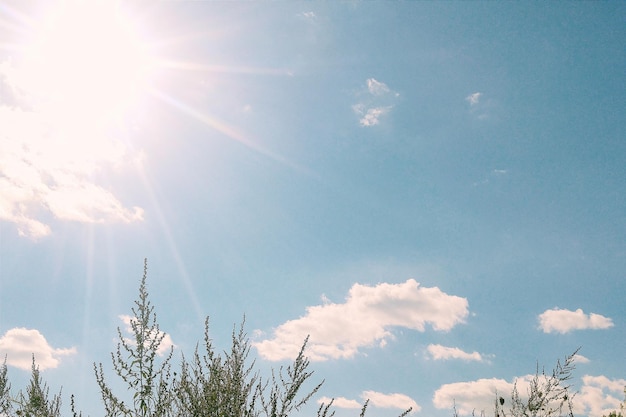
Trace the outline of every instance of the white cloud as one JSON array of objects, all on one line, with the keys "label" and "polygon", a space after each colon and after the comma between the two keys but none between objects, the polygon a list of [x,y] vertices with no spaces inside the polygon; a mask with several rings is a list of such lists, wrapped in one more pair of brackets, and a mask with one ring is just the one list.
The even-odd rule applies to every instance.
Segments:
[{"label": "white cloud", "polygon": [[391,89],[384,83],[372,78],[366,79],[366,90],[359,93],[361,100],[352,106],[353,111],[359,118],[359,124],[364,127],[370,127],[380,124],[381,118],[392,110],[399,94]]},{"label": "white cloud", "polygon": [[577,414],[581,414],[593,417],[599,417],[604,415],[608,415],[611,411],[619,411],[621,400],[623,396],[626,383],[626,379],[617,379],[613,380],[603,376],[594,376],[586,375],[582,377],[583,384],[579,392],[574,398],[574,409]]},{"label": "white cloud", "polygon": [[[433,399],[433,405],[440,409],[450,409],[455,405],[459,416],[483,414],[488,415],[494,411],[496,398],[500,397],[504,399],[503,409],[508,410],[512,407],[511,398],[512,391],[516,386],[520,399],[523,403],[527,402],[531,384],[535,376],[530,374],[516,378],[511,382],[502,379],[494,378],[446,384],[436,390]],[[538,381],[540,387],[547,386],[549,377],[540,375]],[[559,405],[558,400],[550,404],[553,409],[558,409]]]},{"label": "white cloud", "polygon": [[[53,110],[41,110],[34,104],[24,105],[13,99],[10,103],[6,101],[0,103],[0,197],[0,219],[15,224],[20,235],[36,239],[52,233],[49,224],[51,214],[56,219],[91,223],[110,222],[130,222],[143,219],[143,211],[138,207],[126,208],[112,192],[95,183],[92,178],[102,168],[117,167],[129,157],[129,151],[122,141],[113,139],[104,133],[103,129],[96,127],[93,119],[85,120],[62,117]],[[11,64],[6,62],[0,65],[0,78],[4,78],[12,91],[21,92],[20,84],[14,78]]]},{"label": "white cloud", "polygon": [[[474,410],[478,416],[483,410],[487,416],[493,411],[496,392],[506,398],[511,392],[514,384],[502,379],[493,378],[489,379],[480,379],[473,381],[452,383],[443,385],[435,391],[433,399],[433,405],[439,409],[451,409],[455,405],[459,415],[472,415]],[[520,389],[520,393],[525,392]]]},{"label": "white cloud", "polygon": [[389,87],[384,83],[380,82],[373,78],[369,78],[371,79],[366,80],[366,82],[369,93],[375,96],[380,96],[389,93],[390,91]]},{"label": "white cloud", "polygon": [[577,309],[576,311],[572,311],[565,309],[553,308],[555,309],[547,310],[538,316],[540,329],[545,333],[550,333],[555,332],[563,334],[574,330],[593,329],[606,329],[614,326],[611,319],[595,313],[585,314],[582,309]]},{"label": "white cloud", "polygon": [[[388,408],[404,410],[411,408],[411,413],[415,413],[421,411],[421,406],[406,394],[396,393],[387,394],[369,390],[367,391],[363,391],[361,395],[361,401],[353,400],[342,397],[335,398],[333,401],[333,406],[340,408],[351,409],[358,409],[362,408],[365,402],[369,400],[368,406],[371,406],[379,408]],[[329,404],[332,399],[328,397],[323,397],[318,400],[318,404]]]},{"label": "white cloud", "polygon": [[362,106],[354,109],[356,113],[362,116],[359,120],[360,125],[365,127],[378,125],[380,122],[380,118],[391,110],[392,107],[382,107],[365,109],[364,110]]},{"label": "white cloud", "polygon": [[7,331],[0,339],[0,355],[6,358],[7,364],[25,370],[30,370],[32,366],[32,360],[34,355],[36,363],[40,370],[58,367],[61,356],[72,355],[76,353],[76,348],[53,348],[39,331],[35,329],[18,328],[14,328]]},{"label": "white cloud", "polygon": [[579,354],[575,354],[573,358],[575,363],[584,364],[584,363],[588,363],[591,361],[586,357],[584,356]]},{"label": "white cloud", "polygon": [[[158,349],[157,348],[157,353],[159,356],[163,356],[169,352],[171,348],[176,347],[170,335],[160,331],[157,334],[149,335],[155,339],[159,337],[163,337]],[[119,317],[125,325],[126,332],[132,335],[133,331],[131,324],[132,317],[127,315],[120,315]],[[125,338],[126,342],[132,345],[136,345],[136,341],[129,338]],[[149,343],[149,340],[146,340],[146,343]]]},{"label": "white cloud", "polygon": [[421,287],[415,280],[411,279],[401,284],[382,283],[373,287],[357,284],[351,288],[345,302],[341,304],[329,303],[308,307],[306,315],[298,319],[288,321],[274,330],[273,338],[254,343],[260,355],[266,359],[275,361],[294,358],[299,351],[302,341],[310,334],[310,339],[307,348],[307,356],[312,360],[321,361],[330,359],[349,358],[358,353],[360,348],[368,346],[384,346],[387,341],[393,337],[390,327],[402,327],[423,332],[427,324],[437,331],[449,331],[456,325],[464,322],[468,314],[468,304],[467,299],[446,294],[436,287],[431,288]]},{"label": "white cloud", "polygon": [[335,398],[325,397],[325,396],[318,399],[318,404],[324,404],[328,405],[333,400],[333,406],[340,408],[349,409],[361,409],[364,404],[356,400],[351,400],[344,397],[339,397]]},{"label": "white cloud", "polygon": [[[460,382],[442,385],[435,393],[433,399],[433,405],[440,409],[451,409],[455,403],[459,416],[479,414],[483,411],[487,414],[493,412],[496,395],[505,399],[504,407],[507,411],[511,406],[511,394],[515,384],[502,379],[491,378],[465,382]],[[582,379],[582,387],[574,396],[572,402],[573,410],[575,415],[585,415],[591,417],[600,417],[620,408],[619,407],[626,383],[624,379],[610,379],[604,376],[595,376],[585,375]],[[518,392],[522,401],[527,401],[530,383],[535,376],[527,375],[516,379]],[[538,380],[542,383],[542,377]]]},{"label": "white cloud", "polygon": [[448,347],[437,344],[431,344],[426,347],[428,352],[434,360],[441,360],[458,359],[466,361],[476,361],[480,362],[484,361],[483,356],[479,353],[475,351],[471,353],[466,352],[456,347]]},{"label": "white cloud", "polygon": [[475,92],[466,97],[465,100],[472,106],[473,106],[479,103],[482,95],[483,94],[479,92]]},{"label": "white cloud", "polygon": [[374,391],[365,391],[362,395],[362,399],[369,399],[372,406],[380,408],[395,408],[405,410],[412,407],[412,413],[418,412],[422,409],[412,398],[404,394],[398,393],[386,394]]}]

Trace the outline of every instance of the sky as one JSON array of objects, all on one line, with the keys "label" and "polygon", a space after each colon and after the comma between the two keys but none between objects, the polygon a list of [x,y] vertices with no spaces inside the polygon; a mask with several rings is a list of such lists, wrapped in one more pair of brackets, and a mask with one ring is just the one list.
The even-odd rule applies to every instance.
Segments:
[{"label": "sky", "polygon": [[121,390],[109,363],[119,328],[125,333],[147,258],[148,290],[167,343],[188,355],[202,338],[205,316],[216,346],[227,350],[233,327],[244,321],[260,371],[290,364],[307,336],[313,381],[326,381],[304,414],[313,414],[320,402],[334,398],[338,417],[358,415],[362,403],[369,398],[368,416],[394,416],[413,406],[412,416],[451,416],[454,404],[460,416],[491,412],[496,391],[506,397],[516,381],[522,393],[537,368],[550,370],[579,348],[571,381],[577,415],[599,416],[619,407],[626,383],[626,130],[624,126],[626,103],[626,2],[231,2],[185,1],[108,3],[0,0],[0,355],[5,356],[14,391],[26,386],[33,355],[52,393],[62,388],[64,407],[74,393],[77,407],[93,417],[103,413],[92,364],[103,363],[107,379]]}]

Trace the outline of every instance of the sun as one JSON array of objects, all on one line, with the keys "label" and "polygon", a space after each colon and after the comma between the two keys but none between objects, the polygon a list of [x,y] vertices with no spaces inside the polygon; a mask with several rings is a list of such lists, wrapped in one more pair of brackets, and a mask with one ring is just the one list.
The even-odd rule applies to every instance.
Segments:
[{"label": "sun", "polygon": [[139,35],[134,24],[115,1],[58,2],[33,32],[31,39],[22,47],[23,57],[19,70],[19,85],[35,108],[60,125],[88,123],[94,128],[112,123],[122,117],[136,102],[149,83],[155,67],[149,46]]}]

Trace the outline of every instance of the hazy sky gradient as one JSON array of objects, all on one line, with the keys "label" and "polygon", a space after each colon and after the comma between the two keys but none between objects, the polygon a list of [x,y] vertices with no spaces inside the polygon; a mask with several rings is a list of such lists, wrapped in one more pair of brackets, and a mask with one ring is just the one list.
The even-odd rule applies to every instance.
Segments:
[{"label": "hazy sky gradient", "polygon": [[581,346],[573,381],[579,414],[597,416],[620,405],[626,380],[623,346],[626,342],[626,132],[623,125],[626,106],[626,7],[623,2],[191,2],[122,3],[117,11],[83,9],[80,19],[60,11],[58,2],[0,0],[0,356],[6,355],[14,390],[25,385],[33,352],[53,393],[62,385],[66,406],[72,393],[83,412],[96,417],[102,411],[91,364],[102,361],[113,382],[108,353],[115,349],[116,327],[126,329],[146,257],[149,263],[148,288],[168,344],[188,354],[202,337],[204,317],[210,315],[212,335],[220,349],[228,347],[232,327],[244,318],[261,369],[283,365],[296,354],[307,334],[315,378],[326,380],[318,399],[336,398],[338,417],[358,415],[360,405],[369,397],[371,417],[396,415],[411,405],[415,416],[451,416],[454,401],[460,414],[469,416],[474,408],[490,414],[495,390],[508,395],[515,381],[524,386],[538,363],[548,369]]}]

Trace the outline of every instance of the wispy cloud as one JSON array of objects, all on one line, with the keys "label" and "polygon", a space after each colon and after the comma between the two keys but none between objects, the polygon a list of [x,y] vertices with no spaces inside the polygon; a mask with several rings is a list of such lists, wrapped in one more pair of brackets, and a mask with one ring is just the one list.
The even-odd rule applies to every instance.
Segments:
[{"label": "wispy cloud", "polygon": [[33,355],[40,370],[52,368],[56,368],[59,364],[61,357],[76,354],[76,348],[53,348],[39,331],[35,329],[18,328],[14,328],[7,331],[0,339],[0,356],[5,357],[8,365],[26,370],[30,370],[32,366]]},{"label": "wispy cloud", "polygon": [[585,314],[581,308],[574,311],[556,308],[547,310],[538,316],[539,324],[540,329],[545,333],[552,333],[554,332],[564,334],[574,330],[597,329],[607,329],[614,326],[612,319],[606,317],[596,313]]},{"label": "wispy cloud", "polygon": [[427,346],[427,351],[431,358],[435,360],[446,360],[455,359],[467,361],[476,361],[481,362],[485,361],[484,357],[479,353],[475,351],[470,353],[464,351],[459,348],[455,347],[448,347],[437,344],[431,344]]},{"label": "wispy cloud", "polygon": [[479,92],[475,92],[466,97],[465,100],[471,105],[469,106],[474,106],[478,104],[480,101],[482,95],[483,94]]},{"label": "wispy cloud", "polygon": [[[20,94],[14,93],[9,100],[0,99],[0,136],[0,219],[15,224],[20,235],[36,239],[51,234],[50,215],[59,220],[93,223],[114,222],[131,222],[143,219],[143,210],[138,207],[126,208],[112,192],[93,181],[93,176],[103,168],[117,167],[129,158],[128,148],[119,140],[114,140],[92,125],[93,120],[68,120],[48,111],[42,111],[32,104],[27,105],[15,98]],[[0,66],[0,77],[9,87],[10,91],[20,91],[20,83],[11,79],[12,69],[8,62]]]},{"label": "wispy cloud", "polygon": [[475,92],[465,97],[465,101],[469,104],[469,112],[475,117],[480,120],[485,120],[490,118],[493,109],[496,104],[493,99],[485,97],[484,93],[480,92]]},{"label": "wispy cloud", "polygon": [[314,11],[306,11],[298,14],[299,17],[309,20],[314,20],[318,17],[317,16]]},{"label": "wispy cloud", "polygon": [[359,121],[360,125],[366,127],[378,125],[382,116],[390,112],[392,108],[391,106],[383,107],[366,108],[361,104],[353,106],[355,113],[361,117]]},{"label": "wispy cloud", "polygon": [[[333,401],[333,406],[340,408],[353,409],[361,409],[365,401],[369,400],[368,405],[379,408],[396,409],[406,410],[412,408],[411,413],[415,413],[421,411],[421,406],[415,401],[407,395],[399,393],[393,393],[387,394],[369,390],[370,391],[363,391],[361,395],[361,401],[354,400],[341,397],[335,398]],[[319,404],[329,404],[332,399],[328,397],[323,397],[317,400]]]},{"label": "wispy cloud", "polygon": [[428,324],[436,331],[448,331],[458,324],[463,323],[468,315],[468,301],[464,298],[447,294],[436,287],[430,288],[422,287],[415,280],[411,279],[401,284],[382,283],[372,287],[359,284],[353,285],[344,303],[338,304],[326,302],[322,305],[308,307],[306,315],[298,319],[288,321],[274,330],[272,338],[254,343],[261,356],[269,360],[280,360],[294,358],[298,352],[304,339],[310,335],[307,353],[311,360],[321,361],[330,359],[349,358],[357,354],[360,348],[375,345],[384,346],[393,336],[390,327],[402,327],[423,332]]},{"label": "wispy cloud", "polygon": [[361,100],[352,106],[353,111],[359,118],[359,124],[364,127],[370,127],[380,124],[381,118],[392,110],[400,94],[392,90],[384,83],[370,77],[366,82],[365,90],[359,93]]}]

